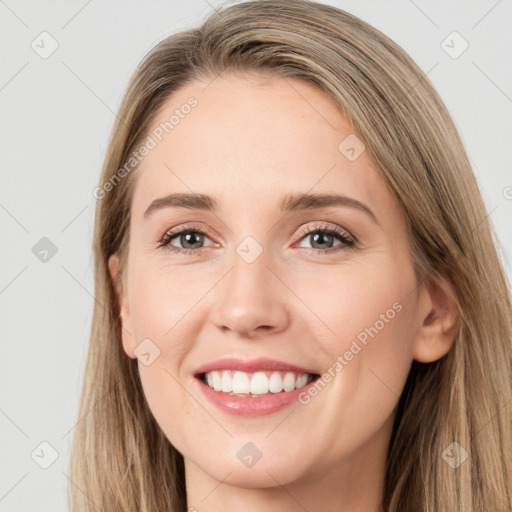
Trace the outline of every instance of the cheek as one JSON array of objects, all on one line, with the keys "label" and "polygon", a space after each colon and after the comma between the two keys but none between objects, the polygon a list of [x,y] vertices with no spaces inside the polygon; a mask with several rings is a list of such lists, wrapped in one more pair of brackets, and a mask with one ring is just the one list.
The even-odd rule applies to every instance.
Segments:
[{"label": "cheek", "polygon": [[146,263],[136,275],[130,288],[130,315],[134,331],[137,335],[153,339],[166,354],[170,352],[174,362],[181,350],[186,348],[182,339],[191,339],[191,333],[187,331],[187,336],[182,336],[185,330],[189,331],[194,325],[195,311],[198,307],[201,298],[211,286],[198,277],[193,271],[186,272],[185,268],[171,268],[159,263],[153,264]]},{"label": "cheek", "polygon": [[353,340],[357,340],[362,347],[368,348],[367,352],[383,353],[389,351],[391,356],[397,346],[410,344],[411,335],[414,331],[413,321],[416,280],[413,269],[409,263],[398,264],[387,254],[382,254],[365,263],[348,264],[324,269],[315,275],[303,275],[290,285],[312,314],[307,316],[318,325],[318,331],[323,333],[318,339],[331,357],[349,350]]},{"label": "cheek", "polygon": [[[153,416],[168,438],[173,440],[177,449],[181,448],[179,440],[185,438],[186,430],[181,427],[187,424],[186,418],[192,414],[189,396],[184,390],[185,378],[192,378],[183,374],[183,362],[191,349],[201,326],[197,319],[197,312],[200,308],[199,300],[204,293],[205,283],[192,281],[178,269],[167,269],[154,265],[150,268],[146,272],[141,264],[142,271],[137,274],[133,273],[133,280],[130,284],[130,315],[134,341],[134,345],[147,346],[151,355],[152,362],[148,365],[138,362],[139,372],[144,393]],[[178,416],[183,419],[176,422]]]},{"label": "cheek", "polygon": [[[329,405],[342,403],[356,415],[361,411],[361,424],[371,425],[370,416],[376,414],[374,426],[391,413],[401,393],[412,362],[413,343],[416,330],[415,288],[416,282],[412,268],[406,266],[400,267],[390,262],[386,265],[372,265],[364,269],[352,267],[341,272],[337,270],[321,281],[326,284],[321,288],[305,284],[299,294],[308,298],[308,305],[320,316],[322,334],[316,338],[320,350],[327,355],[324,376],[333,398]],[[330,412],[335,416],[340,416],[334,409]]]},{"label": "cheek", "polygon": [[322,431],[331,461],[335,463],[340,454],[347,454],[356,447],[370,443],[381,428],[390,428],[390,418],[402,392],[412,361],[412,345],[415,329],[414,278],[401,272],[401,277],[387,273],[362,274],[354,270],[352,274],[346,273],[342,277],[326,279],[328,286],[323,288],[324,293],[309,293],[316,310],[329,329],[322,329],[323,334],[316,339],[320,350],[329,355],[323,375],[325,390],[320,386],[317,394],[303,397],[303,403],[313,431]]}]

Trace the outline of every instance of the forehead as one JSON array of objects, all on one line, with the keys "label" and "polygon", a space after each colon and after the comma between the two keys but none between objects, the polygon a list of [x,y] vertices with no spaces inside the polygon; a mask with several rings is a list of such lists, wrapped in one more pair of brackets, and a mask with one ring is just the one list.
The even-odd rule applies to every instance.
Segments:
[{"label": "forehead", "polygon": [[[141,161],[132,206],[133,210],[143,211],[154,198],[173,192],[198,192],[225,199],[226,207],[244,205],[257,207],[274,208],[285,193],[347,193],[366,203],[380,202],[383,207],[392,207],[392,199],[368,151],[363,150],[361,139],[341,109],[331,98],[314,86],[296,78],[262,77],[238,77],[220,75],[212,81],[196,81],[183,86],[168,98],[153,122],[148,133],[155,145]],[[345,153],[353,147],[358,158],[353,159],[354,152]]]}]

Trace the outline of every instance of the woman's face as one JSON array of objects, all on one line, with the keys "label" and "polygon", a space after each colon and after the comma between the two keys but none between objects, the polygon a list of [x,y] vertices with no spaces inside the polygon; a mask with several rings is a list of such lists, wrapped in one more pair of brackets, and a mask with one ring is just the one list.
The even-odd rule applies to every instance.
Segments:
[{"label": "woman's face", "polygon": [[[131,207],[129,252],[122,290],[123,347],[129,357],[138,357],[141,381],[152,413],[168,439],[185,456],[187,473],[246,487],[268,487],[323,475],[337,477],[382,466],[391,433],[394,411],[415,354],[415,340],[428,308],[414,275],[405,222],[397,203],[351,125],[336,105],[316,87],[292,78],[252,79],[221,75],[211,83],[195,81],[183,87],[169,98],[151,127],[149,149],[141,161]],[[203,366],[224,359],[217,374],[205,378],[218,388],[235,384],[238,396],[211,388],[197,377]],[[170,194],[203,195],[212,199],[183,202],[159,201]],[[301,372],[322,376],[306,385]],[[234,361],[255,362],[252,366],[236,366]],[[110,269],[115,277],[117,261],[113,256]],[[169,232],[168,245],[161,246],[161,239]],[[347,198],[330,201],[335,195]]]}]

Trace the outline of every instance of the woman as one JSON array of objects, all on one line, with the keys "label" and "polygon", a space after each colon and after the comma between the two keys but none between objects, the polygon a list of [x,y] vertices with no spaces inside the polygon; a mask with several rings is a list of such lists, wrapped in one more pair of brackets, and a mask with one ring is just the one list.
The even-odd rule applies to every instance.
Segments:
[{"label": "woman", "polygon": [[131,79],[114,128],[99,187],[95,229],[96,303],[81,408],[71,463],[71,510],[146,511],[218,510],[429,511],[503,511],[512,509],[511,383],[511,299],[483,201],[461,140],[443,103],[422,71],[394,42],[358,18],[333,7],[302,0],[266,0],[237,4],[213,14],[200,28],[167,37],[148,54]]}]

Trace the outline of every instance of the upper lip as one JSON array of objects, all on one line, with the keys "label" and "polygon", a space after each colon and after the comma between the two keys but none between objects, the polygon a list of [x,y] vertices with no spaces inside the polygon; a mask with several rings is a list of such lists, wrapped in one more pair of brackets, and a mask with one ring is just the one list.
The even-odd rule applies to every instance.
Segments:
[{"label": "upper lip", "polygon": [[288,371],[298,373],[318,374],[314,370],[302,367],[282,361],[265,358],[246,360],[238,358],[223,358],[205,364],[196,369],[194,373],[196,375],[207,373],[216,370],[237,370],[249,373],[259,371]]}]

